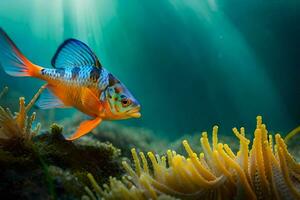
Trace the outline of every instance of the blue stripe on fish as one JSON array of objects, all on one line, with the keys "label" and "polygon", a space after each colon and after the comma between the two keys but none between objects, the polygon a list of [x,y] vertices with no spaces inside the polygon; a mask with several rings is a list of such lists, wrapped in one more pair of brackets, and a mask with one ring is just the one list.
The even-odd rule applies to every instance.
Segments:
[{"label": "blue stripe on fish", "polygon": [[71,72],[72,76],[72,78],[73,80],[77,78],[79,74],[80,70],[80,68],[78,67],[73,67]]},{"label": "blue stripe on fish", "polygon": [[55,72],[60,75],[58,76],[60,77],[64,77],[65,71],[65,69],[63,68],[57,68]]},{"label": "blue stripe on fish", "polygon": [[44,76],[48,77],[50,79],[55,79],[59,80],[68,84],[77,84],[90,87],[90,86],[99,88],[100,90],[104,90],[109,84],[109,80],[110,74],[106,69],[102,68],[97,68],[93,66],[86,66],[82,67],[69,67],[52,69],[48,69],[46,68],[41,70],[41,74]]},{"label": "blue stripe on fish", "polygon": [[45,68],[41,70],[41,74],[44,75],[46,74],[46,69]]}]

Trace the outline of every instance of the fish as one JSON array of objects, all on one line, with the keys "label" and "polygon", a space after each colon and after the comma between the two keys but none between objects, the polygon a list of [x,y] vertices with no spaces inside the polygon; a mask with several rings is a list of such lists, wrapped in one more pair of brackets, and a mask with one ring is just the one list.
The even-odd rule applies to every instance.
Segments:
[{"label": "fish", "polygon": [[139,102],[119,79],[103,67],[95,53],[85,43],[73,38],[65,40],[58,48],[51,61],[52,68],[47,68],[34,64],[24,56],[4,30],[0,27],[0,63],[7,74],[17,77],[31,77],[40,79],[46,82],[45,88],[36,103],[36,106],[41,109],[64,108],[75,108],[81,112],[89,116],[90,118],[80,123],[79,128],[66,140],[75,140],[85,135],[94,129],[104,120],[118,120],[141,117],[140,110],[141,106]]}]

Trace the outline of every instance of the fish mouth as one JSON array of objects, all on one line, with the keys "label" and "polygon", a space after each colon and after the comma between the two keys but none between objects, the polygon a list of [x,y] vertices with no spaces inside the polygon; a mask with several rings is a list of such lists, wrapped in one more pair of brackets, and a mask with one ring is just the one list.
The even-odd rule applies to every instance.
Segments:
[{"label": "fish mouth", "polygon": [[134,112],[136,113],[132,113],[128,116],[130,116],[134,118],[140,118],[141,117],[141,113],[139,112]]},{"label": "fish mouth", "polygon": [[130,117],[136,118],[140,118],[141,117],[141,113],[139,112],[140,110],[140,106],[137,107],[131,110],[130,111],[128,114]]}]

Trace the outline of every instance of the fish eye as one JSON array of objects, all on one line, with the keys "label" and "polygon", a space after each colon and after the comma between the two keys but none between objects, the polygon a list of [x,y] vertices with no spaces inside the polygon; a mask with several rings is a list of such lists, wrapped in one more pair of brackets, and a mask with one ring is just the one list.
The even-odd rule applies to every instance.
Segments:
[{"label": "fish eye", "polygon": [[123,98],[121,101],[123,107],[125,107],[129,106],[131,102],[130,99],[126,98]]}]

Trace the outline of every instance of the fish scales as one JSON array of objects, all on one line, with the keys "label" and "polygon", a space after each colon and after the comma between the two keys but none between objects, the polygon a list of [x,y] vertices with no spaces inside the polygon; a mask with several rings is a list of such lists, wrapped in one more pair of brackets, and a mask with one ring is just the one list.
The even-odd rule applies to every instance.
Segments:
[{"label": "fish scales", "polygon": [[100,69],[92,66],[89,66],[85,67],[70,67],[54,69],[50,69],[46,68],[41,70],[41,73],[44,79],[48,79],[61,82],[68,84],[74,84],[82,86],[86,86],[90,87],[91,86],[98,87],[99,89],[103,89],[107,87],[108,83],[108,74],[107,70],[103,69]]}]

